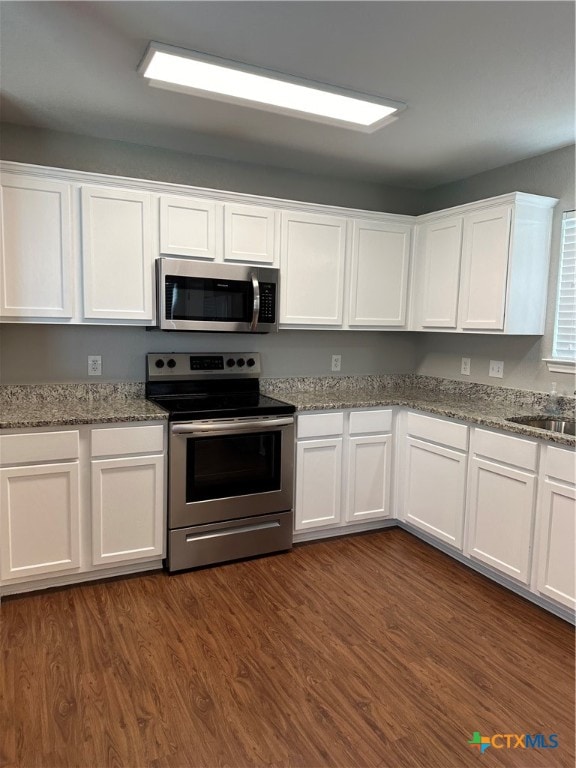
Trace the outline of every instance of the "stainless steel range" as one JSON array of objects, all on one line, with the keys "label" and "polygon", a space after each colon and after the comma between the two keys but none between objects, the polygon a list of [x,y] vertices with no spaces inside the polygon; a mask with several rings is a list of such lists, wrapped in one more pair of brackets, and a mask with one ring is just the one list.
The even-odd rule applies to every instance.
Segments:
[{"label": "stainless steel range", "polygon": [[259,393],[260,359],[258,353],[190,354],[147,354],[146,397],[169,412],[168,556],[167,567],[170,572],[290,549],[293,526],[294,407]]}]

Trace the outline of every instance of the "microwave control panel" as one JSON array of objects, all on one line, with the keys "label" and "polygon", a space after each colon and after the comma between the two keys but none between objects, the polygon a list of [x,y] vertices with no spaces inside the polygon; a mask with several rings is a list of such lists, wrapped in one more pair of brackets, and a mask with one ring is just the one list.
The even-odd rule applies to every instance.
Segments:
[{"label": "microwave control panel", "polygon": [[259,323],[275,323],[276,291],[276,284],[272,283],[260,282],[260,302]]}]

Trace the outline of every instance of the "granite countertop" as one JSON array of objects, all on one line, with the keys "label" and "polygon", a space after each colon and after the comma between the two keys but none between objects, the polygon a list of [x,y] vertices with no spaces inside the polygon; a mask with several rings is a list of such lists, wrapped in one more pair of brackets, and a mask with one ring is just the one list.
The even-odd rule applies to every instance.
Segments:
[{"label": "granite countertop", "polygon": [[[547,413],[548,394],[484,385],[479,385],[410,374],[402,376],[389,376],[341,377],[339,387],[333,378],[327,381],[305,379],[265,380],[263,388],[267,393],[294,405],[298,412],[316,410],[362,408],[385,406],[401,406],[438,415],[568,446],[576,447],[576,437],[539,429],[506,421],[508,417],[527,416],[536,417]],[[559,418],[574,419],[574,397],[559,397]]]},{"label": "granite countertop", "polygon": [[[576,437],[530,427],[505,421],[512,416],[539,416],[549,411],[549,394],[410,374],[394,374],[377,376],[299,377],[260,380],[262,392],[294,405],[298,411],[362,408],[385,406],[401,406],[567,446],[576,446]],[[105,384],[13,385],[0,387],[0,429],[7,429],[156,420],[168,420],[167,412],[145,399],[143,383]],[[559,417],[574,419],[575,397],[561,396],[556,405]]]},{"label": "granite countertop", "polygon": [[8,429],[122,422],[131,422],[157,420],[167,420],[169,413],[144,398],[144,384],[97,384],[21,385],[7,386],[0,388],[0,429]]}]

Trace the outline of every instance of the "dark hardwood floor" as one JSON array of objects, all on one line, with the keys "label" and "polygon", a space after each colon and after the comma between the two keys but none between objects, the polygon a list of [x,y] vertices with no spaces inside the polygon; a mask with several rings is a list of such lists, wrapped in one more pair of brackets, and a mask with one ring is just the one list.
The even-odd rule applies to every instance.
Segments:
[{"label": "dark hardwood floor", "polygon": [[[423,768],[473,766],[574,766],[574,634],[571,626],[482,577],[397,528],[381,532],[297,547],[292,553],[171,576],[159,573],[2,600],[2,639],[0,765],[30,768],[106,768],[110,767],[193,768],[260,766]],[[468,743],[475,731],[486,737],[496,734],[559,734],[557,749],[488,748],[483,755]]]}]

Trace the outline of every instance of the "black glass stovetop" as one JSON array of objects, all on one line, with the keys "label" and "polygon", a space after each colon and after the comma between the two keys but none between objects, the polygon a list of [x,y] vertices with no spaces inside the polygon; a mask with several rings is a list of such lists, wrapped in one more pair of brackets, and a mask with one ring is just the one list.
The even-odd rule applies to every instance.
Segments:
[{"label": "black glass stovetop", "polygon": [[288,415],[294,413],[296,407],[262,394],[257,392],[182,393],[149,395],[148,399],[168,411],[171,419],[180,421],[198,419],[233,418],[242,417],[272,415]]}]

